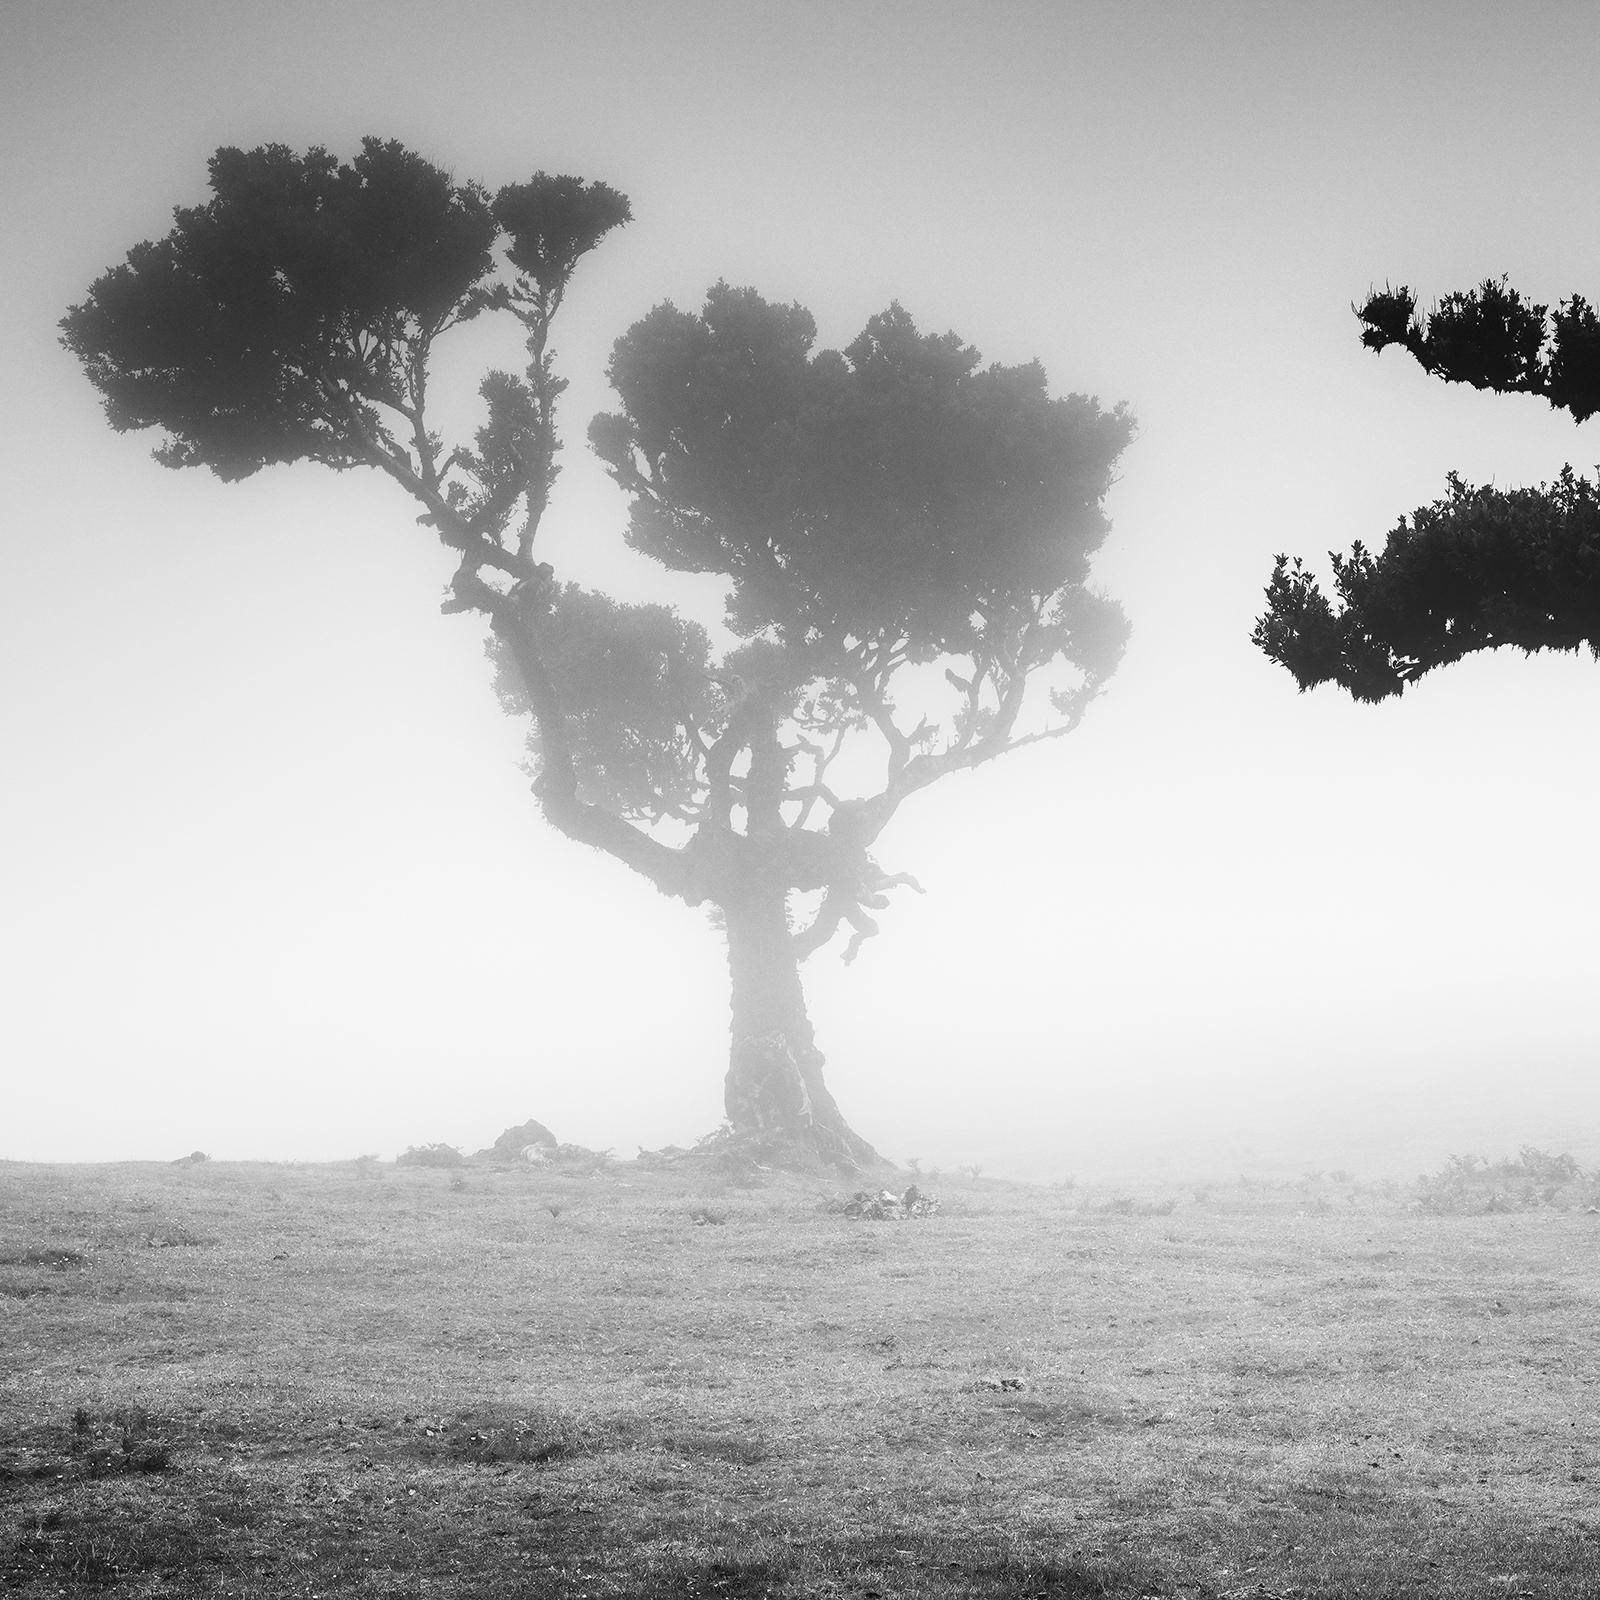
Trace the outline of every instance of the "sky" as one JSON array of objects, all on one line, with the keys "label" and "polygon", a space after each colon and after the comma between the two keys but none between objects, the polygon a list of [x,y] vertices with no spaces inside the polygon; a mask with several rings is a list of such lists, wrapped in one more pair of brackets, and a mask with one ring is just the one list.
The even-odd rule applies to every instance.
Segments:
[{"label": "sky", "polygon": [[613,339],[662,299],[692,310],[719,278],[812,309],[823,345],[843,346],[890,300],[1004,363],[1041,359],[1054,389],[1128,403],[1137,415],[1094,580],[1133,620],[1127,659],[1078,732],[942,784],[905,806],[876,853],[928,889],[899,899],[852,967],[826,949],[806,963],[808,997],[834,1092],[852,1123],[889,1156],[1027,1177],[1123,1179],[1328,1169],[1408,1176],[1468,1149],[1498,1156],[1529,1142],[1600,1162],[1600,1014],[1596,993],[1600,664],[1504,651],[1442,671],[1381,707],[1295,686],[1248,643],[1275,554],[1341,551],[1443,493],[1447,472],[1511,487],[1600,461],[1600,420],[1578,427],[1540,402],[1442,386],[1401,355],[1364,352],[1350,305],[1387,280],[1432,298],[1502,274],[1540,302],[1599,292],[1600,29],[1585,4],[849,3],[18,0],[1,11],[0,462],[0,1159],[332,1159],[443,1140],[473,1150],[525,1117],[618,1155],[695,1139],[719,1122],[728,1022],[725,956],[710,922],[540,821],[472,619],[437,613],[450,565],[395,489],[372,474],[277,468],[234,486],[151,462],[152,437],[112,434],[55,328],[97,275],[205,195],[205,161],[219,145],[320,144],[347,156],[374,133],[492,188],[546,169],[602,179],[630,195],[635,219],[582,266],[556,329],[566,464],[541,541],[560,574],[629,599],[704,606],[705,591],[624,550],[625,505],[583,445]]}]

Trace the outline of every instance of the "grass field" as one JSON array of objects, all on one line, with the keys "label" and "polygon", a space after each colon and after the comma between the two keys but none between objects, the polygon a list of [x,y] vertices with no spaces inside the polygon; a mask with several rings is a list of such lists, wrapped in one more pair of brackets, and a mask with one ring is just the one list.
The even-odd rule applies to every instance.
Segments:
[{"label": "grass field", "polygon": [[1419,1214],[1399,1191],[1320,1179],[1117,1194],[942,1177],[938,1215],[889,1223],[841,1215],[825,1182],[764,1174],[741,1187],[686,1169],[404,1168],[370,1162],[322,1166],[207,1164],[50,1167],[0,1163],[0,1590],[22,1597],[70,1595],[441,1596],[1408,1596],[1600,1597],[1600,1217],[1577,1210],[1460,1217]]}]

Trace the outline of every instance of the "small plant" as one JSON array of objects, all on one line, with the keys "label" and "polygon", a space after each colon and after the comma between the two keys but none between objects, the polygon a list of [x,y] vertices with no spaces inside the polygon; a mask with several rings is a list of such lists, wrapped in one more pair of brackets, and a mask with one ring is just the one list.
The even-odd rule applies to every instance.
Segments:
[{"label": "small plant", "polygon": [[466,1178],[458,1171],[452,1173],[449,1182],[449,1188],[456,1193],[466,1192],[469,1188]]},{"label": "small plant", "polygon": [[97,1417],[82,1405],[74,1411],[68,1453],[86,1477],[99,1478],[166,1471],[172,1464],[172,1449],[162,1437],[162,1426],[154,1415],[142,1406],[121,1407],[105,1417]]},{"label": "small plant", "polygon": [[142,1238],[145,1248],[157,1249],[202,1247],[217,1244],[215,1237],[202,1236],[181,1225],[173,1224],[147,1231]]},{"label": "small plant", "polygon": [[53,1246],[31,1246],[18,1250],[0,1252],[0,1266],[42,1266],[58,1272],[63,1272],[88,1269],[89,1263],[88,1257],[77,1250]]},{"label": "small plant", "polygon": [[1104,1214],[1140,1217],[1164,1216],[1172,1214],[1176,1207],[1176,1199],[1171,1197],[1162,1201],[1145,1201],[1126,1195],[1115,1195],[1099,1208]]},{"label": "small plant", "polygon": [[482,1465],[543,1464],[578,1452],[581,1442],[571,1426],[561,1417],[550,1415],[517,1416],[471,1414],[424,1429],[424,1456],[440,1456],[449,1461]]},{"label": "small plant", "polygon": [[410,1146],[395,1159],[398,1166],[414,1166],[438,1168],[454,1168],[464,1166],[468,1159],[457,1147],[444,1143],[431,1143],[423,1146]]}]

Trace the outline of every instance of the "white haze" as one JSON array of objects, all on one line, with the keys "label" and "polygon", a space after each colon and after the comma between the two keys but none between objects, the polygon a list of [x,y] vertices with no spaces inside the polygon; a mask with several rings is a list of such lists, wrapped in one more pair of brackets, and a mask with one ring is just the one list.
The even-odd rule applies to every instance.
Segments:
[{"label": "white haze", "polygon": [[5,249],[0,636],[4,941],[0,1157],[330,1159],[443,1139],[473,1149],[528,1115],[598,1148],[689,1142],[718,1121],[728,999],[721,948],[705,919],[541,824],[520,771],[521,733],[496,707],[475,624],[436,612],[447,565],[396,493],[370,475],[277,470],[235,487],[153,466],[147,439],[111,435],[53,327],[96,275],[203,193],[204,159],[218,144],[324,143],[344,154],[374,131],[493,186],[543,167],[603,178],[630,193],[637,218],[584,268],[559,331],[567,465],[546,537],[559,569],[626,598],[705,599],[620,549],[624,506],[582,447],[611,340],[660,298],[691,308],[719,276],[812,307],[825,344],[843,344],[891,298],[1004,362],[1042,358],[1054,386],[1132,403],[1141,425],[1109,504],[1116,530],[1096,570],[1136,627],[1126,662],[1081,729],[909,803],[878,854],[929,891],[900,897],[851,969],[825,949],[806,972],[832,1085],[852,1122],[890,1155],[1048,1178],[1345,1168],[1407,1176],[1455,1152],[1541,1144],[1600,1162],[1595,918],[1600,667],[1587,658],[1478,658],[1376,708],[1324,691],[1303,697],[1247,643],[1274,553],[1342,550],[1442,492],[1447,470],[1511,486],[1593,464],[1600,435],[1531,402],[1454,390],[1359,348],[1349,303],[1388,277],[1432,296],[1502,272],[1541,301],[1599,291],[1600,219],[1592,203],[1600,39],[1584,7],[1195,5],[194,5],[129,1],[9,9],[0,42]]}]

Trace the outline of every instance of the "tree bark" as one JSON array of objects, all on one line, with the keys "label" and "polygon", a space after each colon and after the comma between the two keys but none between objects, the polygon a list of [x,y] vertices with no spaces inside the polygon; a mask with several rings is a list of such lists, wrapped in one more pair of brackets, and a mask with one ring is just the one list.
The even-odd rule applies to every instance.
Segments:
[{"label": "tree bark", "polygon": [[768,1143],[779,1159],[815,1160],[848,1173],[882,1163],[875,1149],[849,1127],[823,1080],[824,1057],[816,1045],[806,1007],[797,954],[787,920],[787,890],[777,883],[751,884],[722,904],[732,987],[731,1059],[725,1085],[725,1111],[735,1135]]}]

